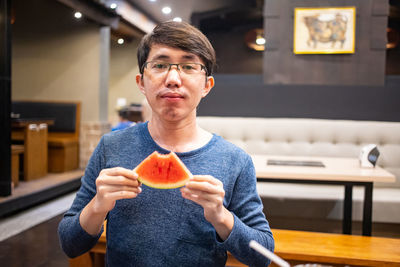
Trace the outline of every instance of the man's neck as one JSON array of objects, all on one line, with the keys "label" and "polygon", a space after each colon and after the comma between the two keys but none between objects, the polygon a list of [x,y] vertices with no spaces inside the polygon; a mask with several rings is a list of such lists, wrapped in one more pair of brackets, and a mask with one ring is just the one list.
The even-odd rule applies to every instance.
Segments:
[{"label": "man's neck", "polygon": [[168,150],[176,152],[187,152],[192,150],[197,149],[203,146],[211,139],[212,135],[199,127],[196,121],[196,117],[190,119],[184,120],[177,122],[168,122],[159,120],[153,116],[148,125],[149,130],[150,134],[155,142],[160,146]]}]

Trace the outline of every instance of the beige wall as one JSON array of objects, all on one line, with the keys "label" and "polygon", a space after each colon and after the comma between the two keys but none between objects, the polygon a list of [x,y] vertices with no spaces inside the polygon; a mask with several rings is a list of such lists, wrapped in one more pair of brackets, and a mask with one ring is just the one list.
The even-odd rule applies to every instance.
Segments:
[{"label": "beige wall", "polygon": [[138,39],[131,42],[127,42],[122,45],[117,44],[116,41],[112,41],[110,47],[110,68],[109,91],[108,113],[109,121],[113,124],[117,123],[118,117],[116,111],[117,98],[126,98],[127,104],[134,103],[140,103],[144,97],[137,87],[135,79],[136,74],[140,72],[139,71],[136,56],[139,41]]},{"label": "beige wall", "polygon": [[100,34],[99,26],[92,22],[84,19],[80,21],[75,20],[72,10],[55,1],[38,0],[30,1],[14,0],[16,18],[12,34],[12,100],[19,100],[25,99],[32,100],[73,100],[82,102],[82,121],[99,121],[99,82]]},{"label": "beige wall", "polygon": [[109,78],[108,107],[99,105],[100,59],[100,26],[87,19],[76,20],[73,16],[73,10],[55,1],[43,0],[28,1],[14,0],[13,4],[16,12],[16,20],[13,26],[12,39],[12,100],[70,100],[82,102],[82,122],[100,121],[100,108],[107,108],[108,120],[113,124],[117,122],[118,118],[116,111],[117,98],[126,98],[128,103],[141,103],[143,96],[136,86],[135,77],[138,72],[136,55],[139,39],[128,42],[122,45],[118,45],[115,40],[110,42],[110,55]]}]

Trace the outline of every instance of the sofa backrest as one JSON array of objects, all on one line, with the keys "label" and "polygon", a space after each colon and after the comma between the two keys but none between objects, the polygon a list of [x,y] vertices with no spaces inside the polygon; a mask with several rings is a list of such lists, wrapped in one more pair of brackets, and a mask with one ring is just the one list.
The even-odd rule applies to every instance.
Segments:
[{"label": "sofa backrest", "polygon": [[19,118],[24,119],[36,118],[49,119],[54,119],[54,124],[48,126],[49,134],[57,135],[60,134],[65,134],[79,137],[80,119],[80,102],[56,101],[30,101],[12,101],[12,111],[14,114],[18,114]]},{"label": "sofa backrest", "polygon": [[255,118],[233,117],[198,117],[198,122],[201,127],[220,136],[242,148],[250,154],[290,155],[297,156],[359,157],[362,146],[373,143],[377,145],[380,153],[377,164],[397,176],[397,184],[378,184],[378,186],[393,187],[400,187],[400,123],[394,122],[360,121],[311,119],[293,118]]}]

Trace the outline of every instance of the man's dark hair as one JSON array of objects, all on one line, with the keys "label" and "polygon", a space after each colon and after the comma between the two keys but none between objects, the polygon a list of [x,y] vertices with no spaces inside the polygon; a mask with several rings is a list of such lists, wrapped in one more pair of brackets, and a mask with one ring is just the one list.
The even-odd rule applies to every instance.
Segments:
[{"label": "man's dark hair", "polygon": [[140,73],[143,74],[144,70],[144,65],[148,58],[152,45],[156,44],[165,45],[169,47],[181,49],[182,50],[199,56],[204,63],[206,68],[207,76],[212,75],[216,64],[216,58],[214,49],[205,35],[195,27],[185,22],[180,22],[169,21],[158,24],[152,32],[145,35],[142,39],[139,45],[137,55]]},{"label": "man's dark hair", "polygon": [[128,112],[129,114],[129,111],[127,107],[124,107],[118,110],[118,115],[123,119],[129,119]]}]

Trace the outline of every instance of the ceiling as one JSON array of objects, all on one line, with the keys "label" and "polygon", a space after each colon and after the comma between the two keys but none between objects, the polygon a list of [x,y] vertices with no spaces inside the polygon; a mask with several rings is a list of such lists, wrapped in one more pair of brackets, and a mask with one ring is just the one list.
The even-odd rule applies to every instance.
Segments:
[{"label": "ceiling", "polygon": [[[113,27],[113,33],[117,36],[132,38],[140,36],[147,32],[157,23],[179,17],[197,27],[205,34],[226,31],[240,27],[244,27],[250,29],[263,28],[263,10],[264,0],[84,0],[57,0],[77,10],[86,10],[93,19],[105,25],[115,25],[114,20],[117,20],[116,24],[118,24],[118,11],[111,10],[109,7],[110,3],[123,3],[134,8],[138,13],[128,16],[136,19],[128,21],[121,19],[118,27]],[[396,31],[396,35],[399,35],[400,27],[400,0],[390,0],[390,11],[388,23],[390,28]],[[137,22],[142,20],[140,19],[145,16],[144,23],[151,22],[145,29],[137,26]],[[173,10],[167,15],[162,13],[161,8],[168,6]],[[89,3],[93,3],[96,8],[90,7]]]},{"label": "ceiling", "polygon": [[[133,6],[141,11],[154,21],[157,23],[167,20],[171,20],[175,17],[181,17],[183,21],[189,22],[198,27],[204,32],[210,30],[223,28],[224,30],[229,24],[229,27],[233,27],[238,24],[244,24],[253,23],[256,21],[262,24],[262,7],[264,0],[178,0],[157,0],[153,2],[149,0],[128,0]],[[165,6],[169,6],[172,10],[171,14],[166,15],[161,12],[161,10]]]},{"label": "ceiling", "polygon": [[[252,24],[255,26],[263,27],[263,8],[264,0],[152,0],[126,0],[146,15],[156,23],[172,19],[175,17],[180,17],[185,21],[189,22],[201,29],[204,32],[219,30],[228,30],[239,25],[247,25]],[[389,18],[389,26],[399,29],[400,8],[400,0],[389,0],[391,6]],[[172,10],[171,14],[166,15],[161,12],[162,7],[169,6]]]},{"label": "ceiling", "polygon": [[[229,8],[227,7],[237,6],[250,1],[242,0],[176,0],[158,0],[154,1],[148,0],[128,0],[132,5],[142,11],[152,19],[156,22],[161,22],[167,20],[173,19],[175,17],[180,17],[187,22],[191,22],[191,17],[192,13],[197,13],[208,12],[220,9]],[[172,10],[171,14],[166,15],[161,12],[162,7],[169,6]]]}]

